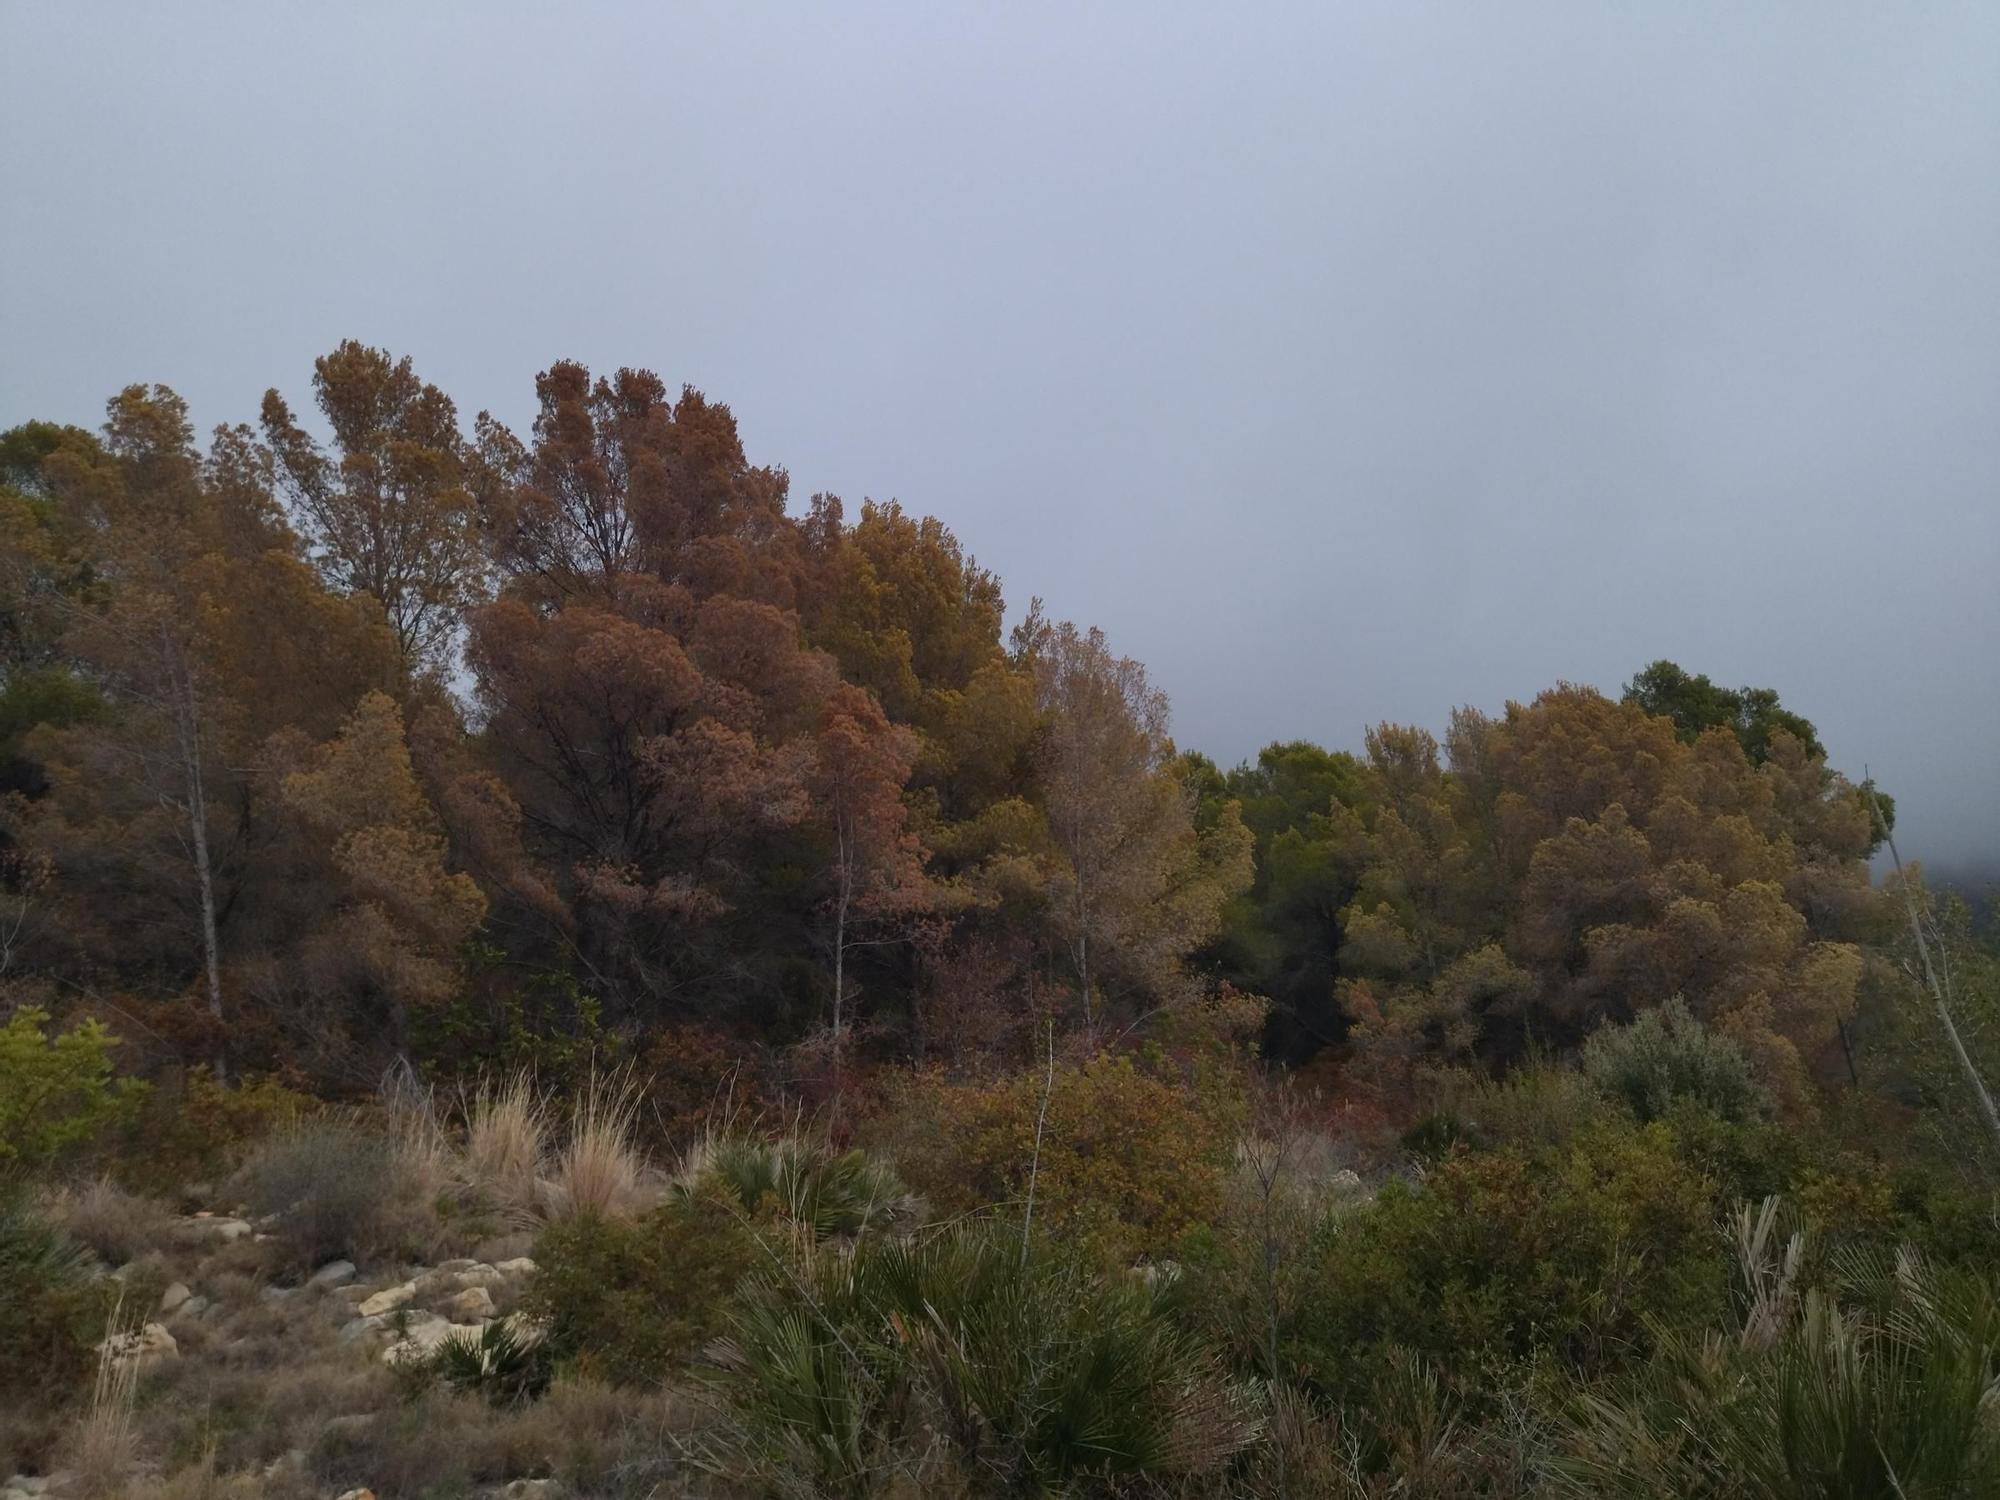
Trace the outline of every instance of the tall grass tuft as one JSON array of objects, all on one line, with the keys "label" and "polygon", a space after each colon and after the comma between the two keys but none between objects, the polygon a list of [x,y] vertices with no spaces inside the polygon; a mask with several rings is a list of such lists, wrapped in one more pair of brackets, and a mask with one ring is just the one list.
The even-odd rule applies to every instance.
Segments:
[{"label": "tall grass tuft", "polygon": [[497,1207],[516,1225],[533,1221],[538,1204],[541,1175],[547,1154],[550,1122],[548,1106],[537,1091],[531,1074],[523,1069],[500,1081],[485,1078],[465,1100],[466,1134],[459,1168],[465,1185],[489,1193]]},{"label": "tall grass tuft", "polygon": [[113,1310],[107,1335],[99,1349],[96,1374],[89,1405],[79,1419],[71,1437],[70,1456],[77,1491],[85,1497],[110,1497],[124,1494],[137,1456],[137,1436],[134,1415],[140,1360],[131,1347],[139,1325],[122,1318],[122,1302]]},{"label": "tall grass tuft", "polygon": [[649,1199],[649,1172],[633,1137],[641,1093],[629,1073],[593,1074],[578,1097],[570,1121],[567,1141],[553,1159],[551,1175],[539,1184],[538,1194],[543,1217],[556,1220],[586,1216],[617,1217],[641,1210]]},{"label": "tall grass tuft", "polygon": [[455,1175],[456,1157],[449,1137],[438,1115],[434,1088],[420,1080],[406,1063],[387,1072],[379,1091],[389,1144],[403,1186],[428,1202],[449,1186]]}]

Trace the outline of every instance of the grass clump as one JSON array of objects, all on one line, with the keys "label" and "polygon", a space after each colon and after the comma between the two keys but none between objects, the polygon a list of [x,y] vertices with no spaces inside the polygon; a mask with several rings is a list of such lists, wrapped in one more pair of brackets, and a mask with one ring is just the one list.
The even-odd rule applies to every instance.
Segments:
[{"label": "grass clump", "polygon": [[0,1391],[18,1393],[24,1401],[55,1402],[79,1388],[92,1369],[92,1349],[104,1332],[110,1301],[104,1284],[92,1275],[89,1252],[19,1194],[0,1198]]},{"label": "grass clump", "polygon": [[1068,1493],[1072,1485],[1119,1476],[1184,1477],[1214,1473],[1249,1441],[1255,1428],[1247,1405],[1211,1355],[1172,1313],[1167,1288],[1121,1274],[1101,1275],[1077,1259],[1023,1247],[1017,1234],[972,1222],[917,1240],[863,1238],[849,1251],[824,1251],[760,1277],[741,1301],[729,1337],[716,1347],[731,1402],[729,1423],[713,1456],[719,1469],[790,1492],[868,1495],[887,1473],[931,1490],[971,1486],[974,1492]]},{"label": "grass clump", "polygon": [[522,1224],[534,1220],[550,1125],[548,1106],[536,1089],[532,1076],[522,1069],[502,1081],[483,1080],[465,1100],[466,1131],[461,1156],[461,1174],[466,1185],[487,1193],[510,1223]]},{"label": "grass clump", "polygon": [[836,1153],[814,1142],[794,1138],[772,1142],[743,1138],[726,1138],[710,1142],[695,1152],[681,1176],[683,1194],[712,1190],[725,1196],[748,1216],[774,1219],[816,1240],[882,1230],[908,1217],[913,1203],[908,1190],[894,1172],[859,1149]]},{"label": "grass clump", "polygon": [[306,1271],[339,1257],[362,1261],[425,1252],[435,1228],[427,1187],[391,1138],[337,1118],[323,1117],[302,1122],[269,1138],[254,1151],[240,1174],[240,1185],[252,1213],[275,1218],[273,1229],[283,1262],[293,1271]]},{"label": "grass clump", "polygon": [[629,1075],[592,1075],[576,1099],[565,1142],[553,1159],[550,1175],[539,1183],[538,1195],[543,1216],[549,1220],[618,1216],[638,1211],[648,1198],[649,1174],[643,1156],[636,1145],[634,1129],[641,1100],[640,1092]]},{"label": "grass clump", "polygon": [[1746,1236],[1744,1314],[1733,1329],[1667,1331],[1654,1360],[1626,1393],[1583,1393],[1557,1475],[1571,1494],[1639,1500],[1689,1500],[1734,1496],[1951,1497],[2000,1494],[2000,1299],[1990,1275],[1937,1271],[1908,1249],[1888,1263],[1864,1258],[1836,1262],[1824,1284],[1798,1289],[1795,1269],[1813,1259],[1804,1235],[1781,1246]]},{"label": "grass clump", "polygon": [[476,1337],[445,1338],[431,1357],[430,1373],[456,1391],[479,1396],[493,1406],[515,1406],[541,1397],[548,1389],[554,1372],[547,1343],[538,1333],[518,1327],[511,1319],[500,1319],[486,1325]]}]

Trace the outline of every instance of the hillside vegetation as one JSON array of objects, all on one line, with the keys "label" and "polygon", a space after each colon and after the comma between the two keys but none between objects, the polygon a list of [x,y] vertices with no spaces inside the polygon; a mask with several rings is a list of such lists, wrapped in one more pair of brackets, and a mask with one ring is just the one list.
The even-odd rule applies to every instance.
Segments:
[{"label": "hillside vegetation", "polygon": [[1894,801],[1831,767],[1813,724],[1768,688],[1728,688],[1661,660],[1613,695],[1568,682],[1494,712],[1438,705],[1445,732],[1381,723],[1357,754],[1293,740],[1229,769],[1172,741],[1166,695],[1097,631],[1018,610],[943,526],[890,502],[790,501],[784,470],[750,463],[728,408],[644,371],[545,370],[528,433],[460,413],[404,359],[349,342],[316,363],[307,415],[272,390],[256,420],[197,440],[173,391],[129,386],[97,432],[34,422],[0,435],[0,1461],[0,1495],[389,1496],[1986,1496],[2000,1492],[2000,959],[1969,910],[1890,854]]}]

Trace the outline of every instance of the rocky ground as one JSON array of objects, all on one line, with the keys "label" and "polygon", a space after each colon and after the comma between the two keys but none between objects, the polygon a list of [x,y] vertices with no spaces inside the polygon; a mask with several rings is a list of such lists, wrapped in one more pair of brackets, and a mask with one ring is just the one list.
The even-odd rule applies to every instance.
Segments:
[{"label": "rocky ground", "polygon": [[122,1284],[124,1332],[100,1351],[113,1389],[130,1393],[71,1418],[67,1433],[43,1445],[54,1462],[0,1482],[0,1500],[92,1500],[107,1495],[182,1500],[254,1495],[294,1500],[389,1500],[400,1495],[507,1497],[679,1492],[668,1450],[688,1416],[683,1399],[616,1391],[571,1376],[533,1406],[502,1410],[443,1388],[424,1374],[429,1356],[449,1339],[475,1340],[496,1319],[532,1329],[519,1304],[536,1271],[526,1234],[498,1234],[457,1258],[367,1267],[346,1259],[285,1271],[273,1226],[236,1212],[171,1215],[147,1201],[117,1195],[128,1222],[81,1225],[105,1257],[104,1274]]}]

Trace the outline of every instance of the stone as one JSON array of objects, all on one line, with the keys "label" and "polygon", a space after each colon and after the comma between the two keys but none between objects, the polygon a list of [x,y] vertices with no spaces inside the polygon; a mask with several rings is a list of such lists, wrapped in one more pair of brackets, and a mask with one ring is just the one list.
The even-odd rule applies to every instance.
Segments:
[{"label": "stone", "polygon": [[171,1314],[183,1307],[191,1300],[191,1289],[184,1283],[176,1281],[170,1284],[162,1293],[158,1307],[159,1312],[163,1314]]},{"label": "stone", "polygon": [[275,1286],[267,1286],[262,1289],[261,1294],[262,1299],[267,1302],[281,1302],[289,1299],[295,1295],[298,1289]]},{"label": "stone", "polygon": [[466,1271],[473,1269],[481,1264],[477,1260],[466,1258],[456,1258],[444,1261],[436,1267],[437,1272],[447,1274]]},{"label": "stone", "polygon": [[511,1276],[528,1275],[534,1274],[538,1268],[534,1259],[523,1256],[496,1263],[495,1268],[498,1272]]},{"label": "stone", "polygon": [[357,1311],[362,1317],[374,1316],[390,1312],[407,1304],[418,1294],[418,1281],[410,1280],[371,1295],[357,1306]]},{"label": "stone", "polygon": [[303,1449],[292,1448],[287,1450],[267,1465],[262,1472],[262,1477],[268,1480],[273,1479],[288,1471],[303,1471],[308,1456]]},{"label": "stone", "polygon": [[350,1343],[384,1330],[388,1327],[389,1319],[385,1314],[380,1316],[360,1317],[345,1323],[338,1331],[338,1339],[344,1343]]},{"label": "stone", "polygon": [[355,1488],[347,1491],[338,1496],[336,1500],[376,1500],[375,1492],[368,1488]]},{"label": "stone", "polygon": [[492,1266],[473,1262],[462,1269],[452,1270],[441,1267],[417,1278],[418,1295],[427,1301],[439,1299],[472,1287],[494,1287],[502,1284],[506,1278]]},{"label": "stone", "polygon": [[477,1324],[456,1324],[432,1314],[419,1314],[408,1322],[401,1336],[383,1353],[383,1361],[394,1366],[426,1358],[448,1339],[457,1338],[478,1339],[484,1330]]},{"label": "stone", "polygon": [[253,1233],[252,1226],[245,1220],[233,1217],[220,1217],[204,1214],[197,1216],[188,1222],[202,1235],[219,1240],[223,1243],[232,1243]]},{"label": "stone", "polygon": [[308,1280],[307,1285],[330,1288],[340,1287],[353,1280],[358,1270],[350,1260],[334,1260],[316,1270]]},{"label": "stone", "polygon": [[182,1305],[175,1316],[193,1319],[199,1319],[212,1308],[209,1299],[199,1295],[195,1295]]},{"label": "stone", "polygon": [[441,1303],[438,1310],[455,1321],[462,1322],[479,1319],[489,1319],[495,1315],[495,1306],[489,1293],[484,1286],[474,1286],[460,1291]]},{"label": "stone", "polygon": [[179,1357],[177,1341],[162,1323],[148,1322],[139,1331],[111,1336],[98,1345],[100,1352],[107,1353],[114,1362],[136,1361],[142,1368],[148,1364]]}]

